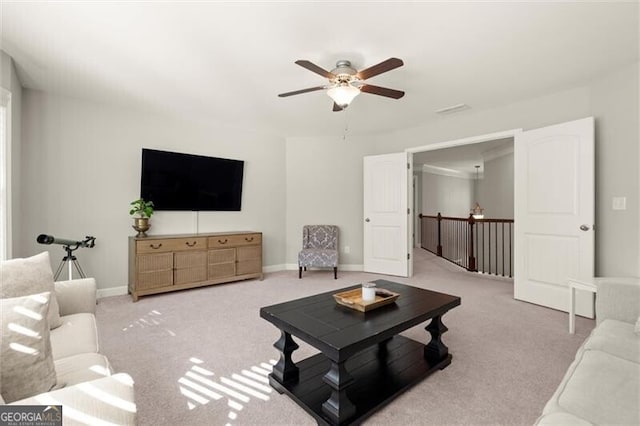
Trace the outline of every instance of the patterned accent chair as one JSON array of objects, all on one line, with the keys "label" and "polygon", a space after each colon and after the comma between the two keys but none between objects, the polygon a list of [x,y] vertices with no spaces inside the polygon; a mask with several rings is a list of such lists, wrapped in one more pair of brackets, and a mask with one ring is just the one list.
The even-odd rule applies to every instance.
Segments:
[{"label": "patterned accent chair", "polygon": [[338,253],[338,227],[334,225],[305,225],[303,228],[303,246],[298,256],[299,274],[299,278],[302,278],[302,269],[307,270],[307,267],[333,267],[334,273],[334,279],[337,279]]}]

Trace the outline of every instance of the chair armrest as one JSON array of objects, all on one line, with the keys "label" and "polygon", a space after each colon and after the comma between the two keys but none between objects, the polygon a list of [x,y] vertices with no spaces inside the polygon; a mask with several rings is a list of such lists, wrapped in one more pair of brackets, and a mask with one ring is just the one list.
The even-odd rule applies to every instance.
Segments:
[{"label": "chair armrest", "polygon": [[44,393],[25,399],[11,403],[10,405],[62,405],[63,424],[103,424],[136,425],[136,406],[134,396],[134,381],[128,374],[120,373],[114,375]]},{"label": "chair armrest", "polygon": [[634,324],[640,314],[640,278],[629,277],[627,278],[599,278],[597,282],[596,311],[597,324],[606,319],[613,319]]},{"label": "chair armrest", "polygon": [[55,282],[55,290],[61,316],[79,313],[90,313],[95,314],[96,306],[96,283],[94,278],[85,278],[66,281]]}]

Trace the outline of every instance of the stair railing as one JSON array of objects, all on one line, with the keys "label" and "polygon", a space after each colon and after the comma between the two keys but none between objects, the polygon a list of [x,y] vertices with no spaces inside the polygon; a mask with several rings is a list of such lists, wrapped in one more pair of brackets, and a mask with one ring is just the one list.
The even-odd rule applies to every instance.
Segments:
[{"label": "stair railing", "polygon": [[512,277],[513,259],[513,219],[475,219],[471,214],[468,218],[452,217],[445,217],[439,213],[435,216],[419,214],[421,222],[421,247],[469,271]]}]

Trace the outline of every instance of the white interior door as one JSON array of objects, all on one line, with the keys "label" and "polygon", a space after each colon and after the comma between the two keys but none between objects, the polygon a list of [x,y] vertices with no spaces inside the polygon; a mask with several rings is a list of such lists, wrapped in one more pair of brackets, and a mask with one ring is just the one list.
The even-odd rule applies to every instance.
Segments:
[{"label": "white interior door", "polygon": [[[564,311],[569,311],[568,278],[593,278],[594,267],[594,119],[590,117],[584,119],[524,132],[517,134],[514,143],[515,251],[514,298]],[[593,294],[586,292],[576,292],[576,313],[593,318]]]},{"label": "white interior door", "polygon": [[411,176],[407,152],[369,156],[364,157],[364,271],[399,276],[408,276],[408,261],[410,240],[408,230],[408,224],[411,217],[408,213],[408,182]]}]

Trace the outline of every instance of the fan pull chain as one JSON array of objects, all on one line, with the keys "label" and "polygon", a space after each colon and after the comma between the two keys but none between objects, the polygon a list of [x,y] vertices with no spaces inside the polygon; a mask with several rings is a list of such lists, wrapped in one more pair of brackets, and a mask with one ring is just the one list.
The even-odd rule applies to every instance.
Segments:
[{"label": "fan pull chain", "polygon": [[349,129],[348,124],[348,122],[347,109],[343,109],[343,111],[345,118],[345,123],[343,135],[343,141],[346,141],[347,137],[347,133]]}]

